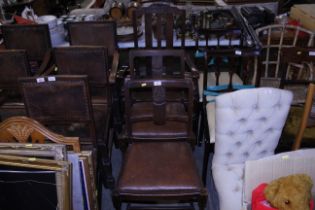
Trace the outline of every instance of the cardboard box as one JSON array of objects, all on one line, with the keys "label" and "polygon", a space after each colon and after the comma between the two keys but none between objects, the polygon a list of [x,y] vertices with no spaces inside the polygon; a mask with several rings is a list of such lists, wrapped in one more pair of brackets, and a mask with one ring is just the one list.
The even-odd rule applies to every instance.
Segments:
[{"label": "cardboard box", "polygon": [[314,14],[315,8],[315,4],[302,4],[298,5],[295,5],[291,7],[290,14],[290,18],[294,19],[299,21],[303,27],[312,31],[315,31],[315,12]]},{"label": "cardboard box", "polygon": [[[281,153],[263,158],[262,159],[246,161],[245,166],[244,172],[243,195],[243,210],[251,210],[251,204],[252,192],[259,184],[264,183],[269,183],[273,180],[283,176],[287,176],[293,174],[297,174],[301,173],[308,174],[312,179],[315,183],[315,149],[303,149],[289,152]],[[315,185],[312,189],[312,195],[315,199]]]}]

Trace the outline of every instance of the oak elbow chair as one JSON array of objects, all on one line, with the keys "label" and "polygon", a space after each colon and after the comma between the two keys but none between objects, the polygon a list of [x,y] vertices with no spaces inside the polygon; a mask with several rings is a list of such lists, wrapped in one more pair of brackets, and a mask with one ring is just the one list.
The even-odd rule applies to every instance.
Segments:
[{"label": "oak elbow chair", "polygon": [[52,130],[59,133],[69,136],[76,136],[80,135],[80,144],[82,148],[91,149],[97,153],[98,164],[97,171],[102,173],[104,186],[112,187],[114,183],[114,179],[112,175],[111,159],[112,139],[112,133],[108,130],[110,126],[107,119],[110,114],[105,110],[94,110],[92,106],[87,76],[77,75],[61,75],[59,76],[50,76],[35,78],[20,78],[19,80],[21,91],[23,95],[27,116],[37,120]]},{"label": "oak elbow chair", "polygon": [[[180,210],[184,208],[193,209],[191,203],[197,202],[200,209],[204,209],[207,201],[207,191],[203,186],[200,178],[198,174],[191,147],[194,143],[192,139],[192,84],[191,80],[183,79],[133,79],[125,81],[126,119],[126,135],[129,141],[129,145],[125,153],[123,164],[117,184],[113,192],[113,202],[116,209],[121,209],[123,202],[136,207],[139,203],[143,208],[150,209],[163,208],[155,204],[164,204],[164,208],[175,208],[168,205],[176,203],[185,205],[187,207],[179,206]],[[150,90],[152,96],[150,101],[136,100],[134,93],[144,89]],[[181,101],[177,99],[170,100],[167,96],[167,91],[173,91],[175,89],[183,93]],[[145,109],[140,108],[145,105]]]}]

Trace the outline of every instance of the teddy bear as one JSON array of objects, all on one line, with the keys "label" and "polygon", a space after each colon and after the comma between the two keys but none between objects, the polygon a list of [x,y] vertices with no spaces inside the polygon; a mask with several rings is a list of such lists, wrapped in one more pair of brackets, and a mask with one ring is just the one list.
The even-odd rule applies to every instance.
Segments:
[{"label": "teddy bear", "polygon": [[267,186],[264,191],[265,198],[272,206],[272,207],[276,208],[280,210],[310,210],[311,191],[313,184],[312,179],[308,175],[304,174],[296,174],[282,177],[281,177],[271,182]]}]

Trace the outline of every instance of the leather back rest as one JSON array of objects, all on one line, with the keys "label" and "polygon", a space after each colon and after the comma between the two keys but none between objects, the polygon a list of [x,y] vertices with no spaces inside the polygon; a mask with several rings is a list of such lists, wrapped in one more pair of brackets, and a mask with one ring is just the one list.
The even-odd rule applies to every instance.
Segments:
[{"label": "leather back rest", "polygon": [[19,80],[21,89],[24,99],[27,115],[45,124],[68,124],[76,122],[81,123],[90,123],[94,122],[89,91],[87,76],[47,76],[49,77],[29,78],[20,78]]},{"label": "leather back rest", "polygon": [[293,96],[292,92],[274,88],[255,88],[236,91],[220,95],[216,98],[215,109],[216,125],[215,136],[216,140],[215,145],[214,163],[225,164],[240,164],[245,162],[245,160],[253,160],[272,155],[277,145],[290,108]]},{"label": "leather back rest", "polygon": [[51,41],[50,36],[49,29],[47,24],[38,24],[34,25],[5,25],[1,26],[1,28],[4,40],[4,44],[6,49],[23,49],[27,51],[28,56],[29,60],[34,61],[42,61],[46,52],[48,52],[51,48]]},{"label": "leather back rest", "polygon": [[25,50],[1,50],[0,53],[0,88],[3,89],[9,89],[18,90],[18,82],[17,78],[20,77],[25,77],[30,75],[30,68]]},{"label": "leather back rest", "polygon": [[73,22],[68,24],[69,36],[70,41],[70,45],[87,45],[102,46],[108,49],[108,55],[112,56],[117,48],[116,33],[116,23],[113,21],[98,21],[96,22],[90,21],[88,22]]},{"label": "leather back rest", "polygon": [[[162,48],[160,47],[173,48],[174,30],[174,24],[176,17],[181,19],[184,21],[179,21],[181,30],[183,35],[180,37],[181,41],[181,47],[184,47],[185,43],[184,42],[185,38],[184,33],[185,35],[185,11],[165,4],[153,4],[147,7],[141,7],[136,9],[133,14],[133,25],[134,31],[138,31],[138,27],[139,25],[138,20],[144,15],[144,21],[145,31],[144,29],[145,37],[145,47],[148,48]],[[134,38],[135,48],[138,48],[138,36],[135,32]],[[165,40],[166,43],[165,46],[162,46],[162,40]],[[153,44],[153,40],[157,41],[156,45]]]},{"label": "leather back rest", "polygon": [[[178,78],[183,78],[185,71],[185,51],[182,49],[135,49],[129,51],[129,64],[130,68],[131,78],[140,78],[144,76],[148,77],[149,76],[155,77],[168,76],[174,76]],[[145,73],[141,69],[143,65],[139,65],[142,64],[146,65],[144,68]],[[179,67],[179,69],[174,69]]]},{"label": "leather back rest", "polygon": [[54,51],[55,61],[58,68],[58,74],[65,75],[87,75],[89,82],[91,88],[96,87],[106,87],[108,84],[108,77],[109,73],[107,49],[103,47],[91,46],[71,46],[69,47],[65,47],[55,48]]}]

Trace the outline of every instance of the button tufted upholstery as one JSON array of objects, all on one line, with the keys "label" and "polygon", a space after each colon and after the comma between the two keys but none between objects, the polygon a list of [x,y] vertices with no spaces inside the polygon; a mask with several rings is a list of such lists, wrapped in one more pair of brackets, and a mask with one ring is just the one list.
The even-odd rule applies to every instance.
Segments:
[{"label": "button tufted upholstery", "polygon": [[280,137],[292,100],[292,93],[288,91],[272,88],[257,88],[255,89],[247,89],[221,95],[216,98],[215,105],[208,105],[209,110],[215,108],[215,119],[210,126],[215,124],[215,128],[210,128],[210,131],[215,131],[215,151],[213,159],[212,168],[215,185],[219,195],[220,210],[240,210],[242,193],[244,164],[246,160],[253,160],[272,155]]}]

